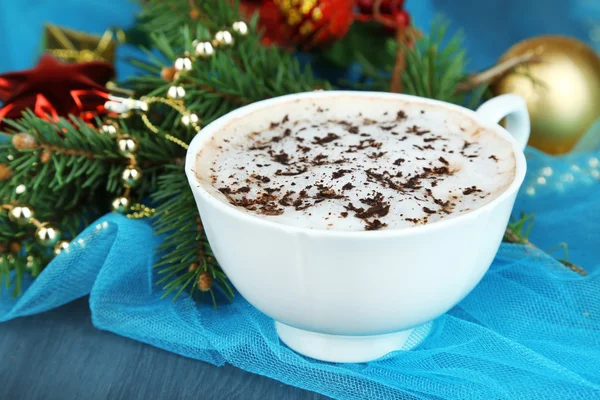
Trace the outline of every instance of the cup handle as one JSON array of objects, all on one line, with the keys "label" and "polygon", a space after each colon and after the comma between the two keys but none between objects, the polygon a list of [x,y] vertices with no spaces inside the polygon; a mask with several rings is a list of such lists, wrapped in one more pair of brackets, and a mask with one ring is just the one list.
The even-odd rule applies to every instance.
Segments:
[{"label": "cup handle", "polygon": [[506,129],[516,140],[522,149],[526,147],[530,134],[530,120],[525,101],[522,97],[512,94],[506,94],[494,98],[486,102],[479,107],[476,112],[486,121],[490,123],[496,124],[506,116]]}]

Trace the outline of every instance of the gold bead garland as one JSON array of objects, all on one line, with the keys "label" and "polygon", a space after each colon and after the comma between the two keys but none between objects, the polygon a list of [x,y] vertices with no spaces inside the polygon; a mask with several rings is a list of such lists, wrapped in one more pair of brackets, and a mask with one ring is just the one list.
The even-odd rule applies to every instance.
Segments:
[{"label": "gold bead garland", "polygon": [[[176,58],[173,65],[165,67],[161,70],[161,77],[166,81],[175,83],[167,89],[166,98],[158,97],[143,97],[138,100],[131,98],[125,98],[109,95],[109,100],[105,104],[105,108],[109,111],[117,113],[124,118],[130,116],[132,112],[138,112],[145,126],[153,133],[160,134],[166,139],[187,150],[189,146],[186,142],[168,133],[162,133],[160,129],[149,120],[148,113],[150,106],[154,104],[164,104],[175,110],[181,115],[180,121],[183,126],[192,128],[199,133],[201,129],[201,119],[197,114],[188,111],[183,103],[186,93],[185,88],[176,82],[181,78],[181,74],[193,70],[193,64],[196,60],[188,51],[181,56]],[[137,164],[135,155],[139,149],[139,143],[137,139],[129,135],[123,135],[120,131],[119,126],[115,121],[107,120],[100,126],[100,133],[116,139],[118,152],[129,159],[129,163],[122,173],[122,182],[125,189],[124,194],[113,199],[111,203],[111,209],[115,212],[124,213],[131,211],[127,216],[134,219],[152,217],[155,213],[155,209],[139,204],[132,204],[130,198],[130,190],[142,180],[143,172]],[[204,41],[194,40],[192,44],[195,55],[201,59],[207,59],[213,56],[217,47],[226,47],[235,45],[235,39],[231,32],[224,30],[216,32],[212,41]],[[232,25],[232,29],[238,36],[246,36],[249,30],[248,25],[243,21],[237,21]]]}]

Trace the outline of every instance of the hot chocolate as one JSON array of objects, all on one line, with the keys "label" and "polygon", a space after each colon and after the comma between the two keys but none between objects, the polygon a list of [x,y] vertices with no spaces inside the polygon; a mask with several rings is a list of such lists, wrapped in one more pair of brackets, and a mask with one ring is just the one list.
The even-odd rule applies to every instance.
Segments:
[{"label": "hot chocolate", "polygon": [[272,109],[259,111],[243,120],[234,120],[213,138],[198,155],[196,173],[199,182],[216,197],[243,211],[276,223],[315,229],[355,231],[362,230],[398,229],[431,223],[456,216],[481,207],[498,197],[513,181],[515,173],[515,159],[511,144],[493,132],[485,129],[467,115],[449,112],[445,107],[378,99],[367,102],[349,97],[335,100],[295,100]]}]

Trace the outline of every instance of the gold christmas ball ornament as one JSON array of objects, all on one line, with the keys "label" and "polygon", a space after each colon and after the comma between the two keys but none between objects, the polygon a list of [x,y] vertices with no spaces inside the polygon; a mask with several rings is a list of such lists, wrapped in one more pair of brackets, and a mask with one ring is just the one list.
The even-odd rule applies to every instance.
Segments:
[{"label": "gold christmas ball ornament", "polygon": [[214,55],[215,51],[213,45],[209,42],[208,41],[204,42],[200,42],[194,41],[193,46],[194,44],[195,54],[199,57],[205,59],[209,58]]},{"label": "gold christmas ball ornament", "polygon": [[139,142],[136,138],[129,135],[122,135],[117,141],[117,146],[119,153],[125,156],[129,156],[136,153],[139,148]]},{"label": "gold christmas ball ornament", "polygon": [[14,223],[20,226],[23,226],[29,223],[29,221],[35,216],[34,212],[32,208],[26,205],[14,206],[10,211],[8,215],[10,220]]},{"label": "gold christmas ball ornament", "polygon": [[0,164],[0,181],[4,181],[10,179],[12,172],[8,166],[7,164]]},{"label": "gold christmas ball ornament", "polygon": [[56,243],[56,244],[53,251],[55,255],[58,255],[69,248],[70,242],[66,240],[61,240]]},{"label": "gold christmas ball ornament", "polygon": [[23,132],[13,135],[12,139],[12,143],[15,148],[20,151],[34,149],[38,147],[38,144],[34,136],[28,133]]},{"label": "gold christmas ball ornament", "polygon": [[226,31],[218,31],[215,35],[213,43],[214,46],[219,47],[229,47],[234,45],[235,41],[233,36],[230,32]]},{"label": "gold christmas ball ornament", "polygon": [[112,120],[107,120],[102,123],[100,130],[100,132],[107,135],[112,138],[116,138],[117,137],[120,130],[119,126],[117,122]]},{"label": "gold christmas ball ornament", "polygon": [[61,237],[61,233],[59,229],[50,223],[44,223],[39,227],[38,227],[35,233],[35,237],[37,242],[41,245],[45,247],[52,247],[56,245],[60,241]]},{"label": "gold christmas ball ornament", "polygon": [[170,86],[167,92],[167,96],[172,99],[176,100],[180,100],[184,98],[186,93],[184,88],[181,86]]},{"label": "gold christmas ball ornament", "polygon": [[199,118],[196,114],[192,113],[188,114],[186,114],[181,117],[181,121],[183,125],[188,126],[191,124],[196,124],[199,122]]},{"label": "gold christmas ball ornament", "polygon": [[125,187],[133,187],[137,185],[141,181],[142,175],[142,171],[139,167],[135,166],[129,166],[123,170],[122,175],[122,182]]},{"label": "gold christmas ball ornament", "polygon": [[196,263],[191,264],[188,268],[188,272],[192,272],[196,270],[198,268],[198,264]]},{"label": "gold christmas ball ornament", "polygon": [[184,72],[191,71],[193,67],[193,61],[191,57],[187,54],[183,56],[176,59],[174,64],[174,68],[178,71]]},{"label": "gold christmas ball ornament", "polygon": [[131,202],[129,198],[125,196],[121,196],[116,198],[111,202],[111,208],[113,212],[122,213],[127,212],[131,204]]},{"label": "gold christmas ball ornament", "polygon": [[244,36],[248,34],[249,29],[247,24],[243,21],[238,21],[233,23],[232,27],[233,31],[242,36]]},{"label": "gold christmas ball ornament", "polygon": [[581,41],[571,38],[559,36],[540,36],[520,42],[511,48],[501,57],[500,62],[533,52],[538,60],[521,65],[495,82],[491,88],[495,95],[514,93],[520,95],[526,100],[531,120],[531,130],[530,145],[551,154],[561,154],[569,151],[579,139],[600,116],[600,58],[591,48]]},{"label": "gold christmas ball ornament", "polygon": [[201,273],[198,278],[197,285],[199,289],[203,292],[206,292],[211,290],[213,283],[213,278],[210,272],[206,271]]}]

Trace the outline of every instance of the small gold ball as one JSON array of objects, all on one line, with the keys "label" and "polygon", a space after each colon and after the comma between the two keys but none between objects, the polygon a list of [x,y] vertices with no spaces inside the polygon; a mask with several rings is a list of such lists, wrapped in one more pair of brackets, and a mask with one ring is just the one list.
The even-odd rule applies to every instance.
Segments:
[{"label": "small gold ball", "polygon": [[38,258],[28,254],[27,259],[26,268],[28,269],[33,277],[36,277],[41,271],[43,269],[41,260]]},{"label": "small gold ball", "polygon": [[161,78],[168,82],[172,82],[174,80],[177,70],[172,66],[170,67],[163,67],[161,70],[160,74]]},{"label": "small gold ball", "polygon": [[107,135],[112,138],[116,138],[120,130],[119,126],[117,122],[113,120],[105,120],[101,126],[100,132]]},{"label": "small gold ball", "polygon": [[38,144],[34,136],[28,133],[23,132],[16,134],[12,137],[12,143],[15,148],[20,151],[34,149],[38,147]]},{"label": "small gold ball", "polygon": [[43,150],[40,154],[40,162],[43,164],[45,164],[49,162],[51,158],[52,153],[51,152],[47,150]]},{"label": "small gold ball", "polygon": [[129,208],[131,204],[130,205],[130,200],[128,197],[124,196],[119,196],[121,197],[116,197],[111,203],[111,208],[113,212],[122,213],[126,212]]},{"label": "small gold ball", "polygon": [[122,181],[125,187],[133,187],[137,185],[141,181],[142,175],[142,171],[139,167],[135,166],[129,166],[123,170],[122,175]]},{"label": "small gold ball", "polygon": [[194,7],[195,8],[191,8],[189,12],[189,17],[193,20],[194,20],[198,19],[201,15],[198,9]]},{"label": "small gold ball", "polygon": [[249,28],[248,30],[248,25],[243,21],[238,21],[233,23],[232,28],[237,34],[244,36],[248,34]]},{"label": "small gold ball", "polygon": [[61,254],[63,251],[68,249],[69,247],[70,242],[66,240],[59,240],[54,247],[54,254],[57,255]]},{"label": "small gold ball", "polygon": [[188,268],[188,272],[192,272],[196,270],[198,268],[198,264],[196,263],[191,264]]},{"label": "small gold ball", "polygon": [[209,271],[207,271],[200,274],[197,283],[199,289],[204,292],[211,290],[213,283],[213,278]]},{"label": "small gold ball", "polygon": [[27,187],[25,185],[21,184],[15,188],[15,194],[20,195],[26,192],[27,191]]},{"label": "small gold ball", "polygon": [[10,179],[12,172],[9,168],[7,164],[0,164],[0,181],[4,181]]},{"label": "small gold ball", "polygon": [[128,156],[133,154],[137,152],[139,148],[139,141],[135,137],[128,135],[122,135],[117,141],[118,152],[124,156]]},{"label": "small gold ball", "polygon": [[168,89],[167,96],[170,98],[176,100],[180,100],[184,98],[185,96],[185,89],[181,86],[172,86]]},{"label": "small gold ball", "polygon": [[196,114],[192,113],[188,114],[186,114],[182,116],[181,121],[183,125],[188,126],[191,124],[197,124],[199,120],[199,118]]},{"label": "small gold ball", "polygon": [[21,250],[22,247],[21,246],[18,242],[11,242],[9,246],[10,250],[10,252],[14,254],[18,254]]},{"label": "small gold ball", "polygon": [[22,205],[20,206],[15,206],[10,210],[8,215],[10,220],[20,226],[26,225],[35,215],[33,210],[30,206]]},{"label": "small gold ball", "polygon": [[43,223],[35,232],[36,241],[41,245],[45,247],[52,247],[56,245],[60,240],[62,235],[59,229],[50,223]]},{"label": "small gold ball", "polygon": [[188,72],[186,71],[191,71],[193,67],[193,62],[190,56],[183,56],[185,57],[180,57],[175,60],[174,67],[177,71]]},{"label": "small gold ball", "polygon": [[209,42],[200,42],[195,44],[195,53],[198,57],[206,59],[209,58],[214,55],[215,51],[213,45]]},{"label": "small gold ball", "polygon": [[220,31],[215,34],[214,42],[213,40],[213,45],[215,45],[218,47],[226,47],[233,46],[235,42],[233,35],[230,32],[226,31]]}]

